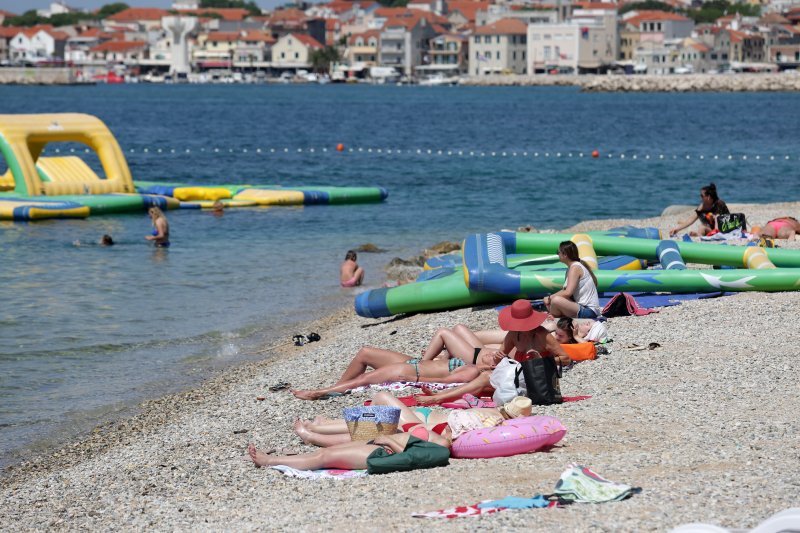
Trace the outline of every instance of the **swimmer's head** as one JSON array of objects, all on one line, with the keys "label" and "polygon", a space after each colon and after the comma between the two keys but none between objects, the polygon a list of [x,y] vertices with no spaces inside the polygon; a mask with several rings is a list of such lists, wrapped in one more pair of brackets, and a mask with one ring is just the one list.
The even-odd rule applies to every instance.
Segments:
[{"label": "swimmer's head", "polygon": [[357,256],[356,252],[352,250],[347,250],[345,260],[350,260],[355,261],[357,260]]},{"label": "swimmer's head", "polygon": [[105,234],[101,237],[100,244],[100,245],[105,246],[110,246],[114,244],[113,240],[111,236],[107,234]]},{"label": "swimmer's head", "polygon": [[224,209],[224,205],[220,200],[216,200],[212,205],[212,207],[213,211],[218,212],[223,211]]},{"label": "swimmer's head", "polygon": [[156,206],[153,206],[149,208],[148,213],[153,219],[159,218],[164,216],[164,214],[160,208]]}]

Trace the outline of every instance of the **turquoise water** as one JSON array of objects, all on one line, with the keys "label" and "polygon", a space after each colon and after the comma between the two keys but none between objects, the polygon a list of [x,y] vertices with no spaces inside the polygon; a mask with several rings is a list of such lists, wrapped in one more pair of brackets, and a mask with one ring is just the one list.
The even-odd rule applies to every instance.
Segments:
[{"label": "turquoise water", "polygon": [[[697,203],[699,186],[713,180],[726,201],[764,202],[800,199],[797,171],[800,94],[581,94],[572,89],[297,86],[144,86],[50,87],[0,87],[0,113],[85,112],[100,116],[116,134],[136,179],[213,183],[259,183],[385,186],[391,195],[385,204],[230,210],[221,217],[194,211],[169,211],[173,248],[154,251],[142,238],[151,228],[145,214],[34,223],[0,223],[0,466],[82,432],[110,416],[126,412],[140,400],[191,385],[220,368],[250,358],[260,345],[290,340],[297,323],[352,302],[353,291],[338,288],[338,265],[347,249],[369,241],[389,251],[382,254],[360,254],[370,287],[383,283],[381,268],[391,257],[412,255],[424,246],[444,239],[459,240],[467,233],[530,224],[540,227],[565,227],[586,218],[651,216],[673,203]],[[119,243],[110,249],[72,242],[93,243],[107,232]],[[341,154],[333,149],[340,141],[347,149]],[[61,154],[76,147],[58,146]],[[587,157],[596,148],[601,158]]]}]

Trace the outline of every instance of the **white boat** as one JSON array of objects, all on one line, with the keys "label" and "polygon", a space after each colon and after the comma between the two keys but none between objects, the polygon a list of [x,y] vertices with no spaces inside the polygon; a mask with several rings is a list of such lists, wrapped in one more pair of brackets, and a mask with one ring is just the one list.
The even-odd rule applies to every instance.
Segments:
[{"label": "white boat", "polygon": [[422,86],[434,86],[451,85],[455,85],[459,82],[457,77],[446,77],[441,74],[437,74],[420,80],[418,84]]}]

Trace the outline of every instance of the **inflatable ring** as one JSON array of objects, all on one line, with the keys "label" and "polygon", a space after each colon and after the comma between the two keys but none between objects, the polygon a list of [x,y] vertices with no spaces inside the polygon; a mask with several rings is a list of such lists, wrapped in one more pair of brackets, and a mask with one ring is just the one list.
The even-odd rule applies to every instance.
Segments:
[{"label": "inflatable ring", "polygon": [[489,428],[481,428],[466,433],[456,439],[451,448],[451,455],[455,458],[485,458],[504,457],[533,452],[555,444],[561,440],[566,433],[566,428],[559,419],[549,416],[533,416],[503,421],[501,425]]}]

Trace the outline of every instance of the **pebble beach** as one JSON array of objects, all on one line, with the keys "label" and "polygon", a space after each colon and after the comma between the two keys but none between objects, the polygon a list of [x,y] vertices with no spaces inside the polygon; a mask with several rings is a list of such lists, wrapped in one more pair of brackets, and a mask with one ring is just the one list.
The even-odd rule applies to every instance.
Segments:
[{"label": "pebble beach", "polygon": [[[2,472],[0,488],[0,529],[6,531],[51,530],[224,530],[315,531],[343,529],[357,531],[485,530],[530,531],[662,531],[689,522],[704,522],[737,529],[752,528],[776,512],[798,505],[800,490],[800,373],[795,362],[800,354],[800,331],[797,327],[800,293],[752,293],[686,302],[646,316],[610,318],[610,354],[579,364],[564,374],[561,384],[564,395],[591,395],[591,399],[534,409],[534,413],[557,416],[569,432],[551,451],[505,458],[452,461],[449,467],[344,480],[308,481],[286,477],[274,469],[257,469],[244,457],[247,443],[281,451],[312,452],[292,431],[293,420],[321,415],[340,418],[342,408],[361,404],[369,395],[356,394],[315,402],[298,400],[287,391],[269,392],[268,387],[286,381],[296,388],[313,388],[334,382],[360,347],[369,344],[418,355],[438,328],[463,323],[473,329],[496,328],[497,310],[484,307],[381,319],[362,319],[348,307],[301,329],[319,332],[323,340],[300,347],[286,345],[264,350],[264,360],[228,369],[194,389],[143,403],[137,415],[100,426],[80,441]],[[411,514],[492,499],[550,493],[564,468],[572,462],[587,466],[611,480],[642,488],[641,492],[622,502],[548,509],[511,510],[476,518],[438,520],[411,518]],[[564,231],[575,232],[630,224],[668,229],[687,213],[675,206],[659,217],[641,220],[600,220],[584,222]],[[728,204],[732,212],[746,212],[749,224],[761,225],[775,216],[799,214],[800,202],[773,204]],[[800,241],[778,241],[781,247],[800,249]],[[634,349],[651,343],[661,345],[653,350]]]}]

